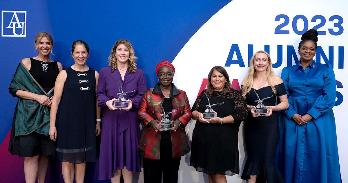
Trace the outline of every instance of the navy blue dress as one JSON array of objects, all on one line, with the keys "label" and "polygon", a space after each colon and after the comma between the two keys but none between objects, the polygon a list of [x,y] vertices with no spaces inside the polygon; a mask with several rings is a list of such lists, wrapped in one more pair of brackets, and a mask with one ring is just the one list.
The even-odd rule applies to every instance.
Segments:
[{"label": "navy blue dress", "polygon": [[66,69],[67,76],[57,114],[57,154],[59,160],[74,163],[92,162],[96,161],[96,107],[96,89],[95,70],[91,69],[87,71],[83,72],[76,71],[70,68]]},{"label": "navy blue dress", "polygon": [[[289,100],[289,107],[285,112],[283,116],[283,120],[281,132],[282,133],[280,151],[281,149],[280,160],[284,181],[287,183],[307,183],[311,182],[320,183],[337,183],[341,182],[336,133],[335,119],[332,108],[334,107],[336,95],[336,82],[333,70],[327,65],[312,62],[307,68],[303,68],[301,65],[297,65],[284,68],[282,72],[282,78],[287,89]],[[296,113],[301,115],[308,114],[314,118],[304,125],[298,125],[292,118]]]}]

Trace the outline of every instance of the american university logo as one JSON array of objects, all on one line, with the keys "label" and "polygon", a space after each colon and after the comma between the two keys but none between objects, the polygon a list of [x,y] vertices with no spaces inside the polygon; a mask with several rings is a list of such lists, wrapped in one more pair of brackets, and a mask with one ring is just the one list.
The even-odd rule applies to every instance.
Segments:
[{"label": "american university logo", "polygon": [[1,24],[2,24],[1,28],[2,28],[1,32],[1,36],[4,37],[26,37],[26,16],[27,12],[25,11],[2,11],[2,19]]}]

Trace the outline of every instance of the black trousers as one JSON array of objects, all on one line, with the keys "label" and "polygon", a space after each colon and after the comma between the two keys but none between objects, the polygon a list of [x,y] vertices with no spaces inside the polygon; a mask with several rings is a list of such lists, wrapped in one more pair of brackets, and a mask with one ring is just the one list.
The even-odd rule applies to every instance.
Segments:
[{"label": "black trousers", "polygon": [[178,172],[181,158],[172,159],[172,146],[170,133],[171,132],[167,131],[161,133],[160,152],[161,155],[160,160],[156,160],[145,158],[143,159],[144,177],[144,183],[161,183],[162,181],[162,174],[163,176],[163,183],[177,183],[178,181]]}]

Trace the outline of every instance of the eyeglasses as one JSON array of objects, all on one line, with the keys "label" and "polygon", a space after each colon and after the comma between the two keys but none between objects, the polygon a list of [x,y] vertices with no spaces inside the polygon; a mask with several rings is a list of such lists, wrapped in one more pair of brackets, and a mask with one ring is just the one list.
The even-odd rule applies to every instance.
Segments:
[{"label": "eyeglasses", "polygon": [[169,72],[167,73],[159,73],[158,76],[160,78],[173,78],[174,74],[175,73]]}]

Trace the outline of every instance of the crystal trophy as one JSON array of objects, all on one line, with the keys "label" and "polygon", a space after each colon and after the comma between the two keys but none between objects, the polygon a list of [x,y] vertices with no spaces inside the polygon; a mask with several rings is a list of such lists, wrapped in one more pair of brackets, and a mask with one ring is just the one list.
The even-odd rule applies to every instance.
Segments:
[{"label": "crystal trophy", "polygon": [[164,111],[162,115],[161,113],[162,118],[161,116],[161,120],[160,127],[161,125],[160,131],[167,131],[172,129],[172,120],[170,120],[169,114],[171,114],[171,112],[167,113],[165,112]]},{"label": "crystal trophy", "polygon": [[203,118],[206,119],[210,119],[216,117],[217,117],[217,113],[213,110],[212,106],[218,105],[216,104],[211,105],[213,104],[211,104],[209,98],[205,92],[206,99],[207,97],[208,105],[206,105],[206,109],[203,114]]},{"label": "crystal trophy", "polygon": [[259,116],[266,116],[268,112],[268,108],[264,105],[262,100],[257,100],[257,105],[255,107],[255,113]]},{"label": "crystal trophy", "polygon": [[254,91],[258,99],[254,101],[257,102],[257,106],[256,104],[254,112],[259,116],[266,116],[268,112],[268,107],[266,107],[263,103],[263,101],[272,97],[274,96],[272,94],[272,96],[261,99],[260,98],[257,92],[256,91],[255,89]]},{"label": "crystal trophy", "polygon": [[217,117],[217,113],[215,112],[211,106],[212,105],[207,105],[207,108],[203,114],[203,118],[205,119],[209,119]]},{"label": "crystal trophy", "polygon": [[116,108],[124,108],[128,107],[129,103],[130,102],[126,99],[127,93],[122,90],[122,88],[119,90],[121,91],[116,94],[117,96],[116,100],[113,101],[112,105]]}]

